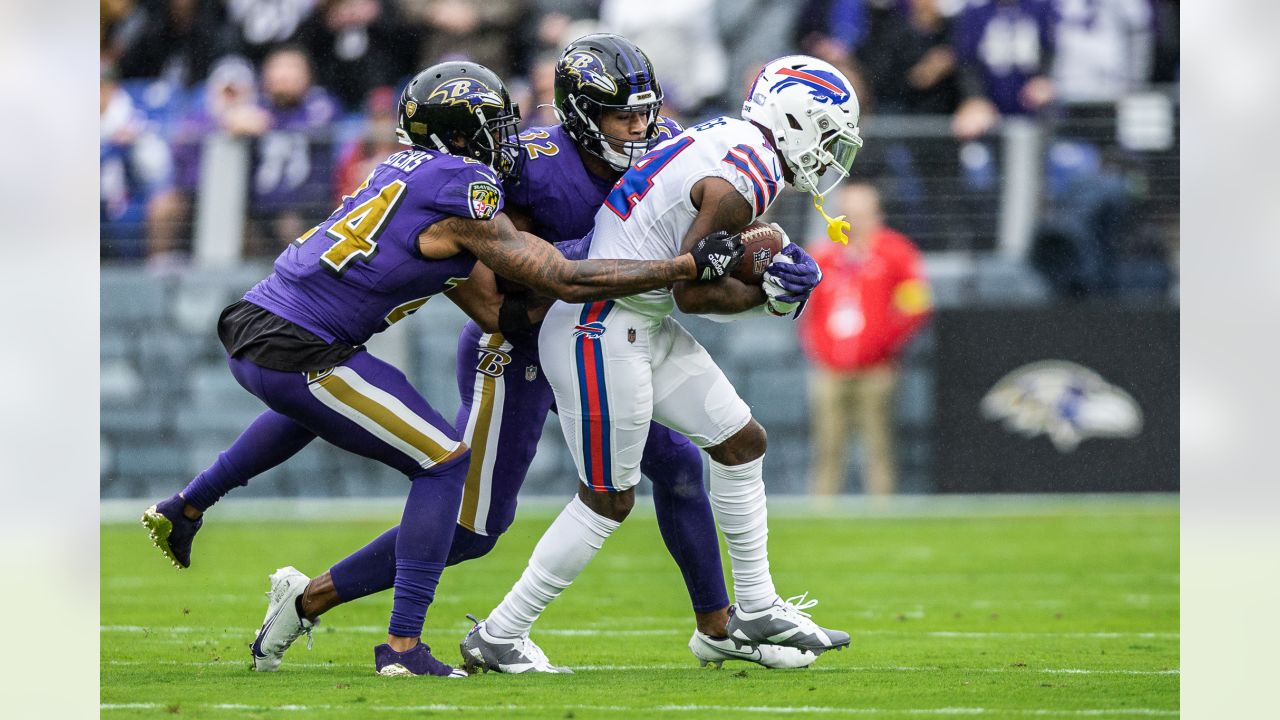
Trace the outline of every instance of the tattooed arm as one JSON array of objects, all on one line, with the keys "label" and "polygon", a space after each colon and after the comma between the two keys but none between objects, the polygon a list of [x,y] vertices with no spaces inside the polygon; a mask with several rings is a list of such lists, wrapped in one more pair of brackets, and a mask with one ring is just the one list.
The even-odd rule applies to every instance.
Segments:
[{"label": "tattooed arm", "polygon": [[[690,191],[690,198],[699,211],[683,240],[682,249],[686,252],[701,238],[716,232],[738,233],[751,222],[752,208],[727,180],[713,176],[700,179]],[[725,277],[715,282],[705,283],[679,282],[673,288],[674,299],[682,312],[698,314],[731,314],[741,312],[763,304],[767,298],[762,287],[746,284],[732,277]]]},{"label": "tattooed arm", "polygon": [[465,248],[497,274],[528,286],[536,292],[572,303],[620,297],[669,286],[674,282],[697,279],[698,271],[693,257],[687,253],[668,260],[567,260],[548,243],[532,235],[518,231],[506,216],[500,214],[491,220],[477,220],[453,217],[435,223],[419,237],[419,247],[425,257],[448,257]]}]

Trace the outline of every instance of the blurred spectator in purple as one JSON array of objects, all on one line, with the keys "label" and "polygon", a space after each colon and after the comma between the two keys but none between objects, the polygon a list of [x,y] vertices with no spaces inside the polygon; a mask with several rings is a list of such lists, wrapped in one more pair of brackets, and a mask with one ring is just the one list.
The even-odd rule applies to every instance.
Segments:
[{"label": "blurred spectator in purple", "polygon": [[398,96],[392,87],[379,87],[370,92],[365,104],[365,121],[360,136],[346,145],[340,153],[334,175],[332,199],[339,204],[342,197],[353,192],[365,179],[375,167],[393,153],[404,149],[396,137]]},{"label": "blurred spectator in purple", "polygon": [[697,114],[703,106],[720,98],[727,85],[727,57],[716,28],[711,21],[715,0],[665,0],[658,2],[637,2],[633,0],[603,0],[600,9],[600,31],[620,34],[638,45],[650,59],[664,91],[664,112]]},{"label": "blurred spectator in purple", "polygon": [[101,252],[104,257],[146,258],[159,262],[178,250],[178,236],[186,210],[185,204],[172,187],[173,166],[171,153],[165,141],[149,127],[144,115],[135,105],[130,95],[119,85],[114,67],[105,62],[100,73],[100,216]]},{"label": "blurred spectator in purple", "polygon": [[122,78],[158,78],[178,87],[190,87],[207,77],[214,59],[229,49],[216,30],[226,22],[223,4],[215,0],[146,0],[138,5],[139,18],[131,31],[125,34],[117,63]]},{"label": "blurred spectator in purple", "polygon": [[877,19],[874,31],[858,51],[879,112],[914,114],[951,114],[958,108],[960,96],[956,57],[951,41],[951,22],[941,11],[939,0],[906,0],[905,7],[896,4],[874,8]]},{"label": "blurred spectator in purple", "polygon": [[333,93],[347,110],[358,110],[373,88],[392,84],[416,71],[414,58],[406,52],[404,24],[397,4],[391,0],[322,0],[317,10],[299,29],[298,40],[309,52],[315,67],[316,82]]},{"label": "blurred spectator in purple", "polygon": [[301,47],[285,46],[272,51],[264,61],[260,78],[261,92],[257,103],[231,105],[219,117],[221,127],[232,134],[255,138],[250,181],[250,226],[246,236],[246,255],[275,255],[282,245],[294,239],[327,210],[330,202],[333,151],[330,124],[338,113],[338,104],[327,91],[313,84],[309,59]]},{"label": "blurred spectator in purple", "polygon": [[449,59],[468,59],[486,66],[505,79],[512,74],[523,74],[527,69],[529,43],[534,30],[525,0],[400,0],[406,20],[421,29],[416,66],[421,68]]},{"label": "blurred spectator in purple", "polygon": [[1059,19],[1056,34],[1053,77],[1056,96],[1065,102],[1113,102],[1149,84],[1153,55],[1153,34],[1151,0],[1054,0]]},{"label": "blurred spectator in purple", "polygon": [[250,59],[256,66],[260,66],[272,49],[295,40],[302,24],[316,10],[317,0],[223,0],[229,21],[230,42],[237,51]]},{"label": "blurred spectator in purple", "polygon": [[972,139],[987,133],[1002,115],[1026,115],[1035,113],[1054,99],[1054,88],[1049,76],[1052,67],[1054,50],[1055,13],[1049,0],[989,0],[968,5],[955,17],[954,41],[959,65],[961,88],[965,98],[953,118],[953,132],[962,139]]}]

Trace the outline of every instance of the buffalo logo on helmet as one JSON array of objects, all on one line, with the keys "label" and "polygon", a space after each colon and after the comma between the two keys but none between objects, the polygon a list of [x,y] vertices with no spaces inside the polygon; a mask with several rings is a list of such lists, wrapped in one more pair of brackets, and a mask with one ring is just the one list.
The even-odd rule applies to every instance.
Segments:
[{"label": "buffalo logo on helmet", "polygon": [[981,401],[980,411],[989,420],[1001,422],[1007,430],[1029,437],[1044,434],[1060,453],[1072,452],[1083,440],[1090,438],[1132,438],[1141,433],[1144,414],[1134,398],[1122,389],[1108,382],[1095,371],[1072,362],[1058,360],[1034,362],[1011,371],[996,383]]},{"label": "buffalo logo on helmet", "polygon": [[465,106],[473,110],[483,107],[492,107],[501,109],[504,105],[502,97],[496,92],[480,82],[469,78],[457,78],[443,83],[435,88],[429,95],[427,100],[449,106],[460,105]]},{"label": "buffalo logo on helmet", "polygon": [[561,67],[568,76],[576,79],[579,88],[592,87],[598,89],[607,94],[617,93],[618,88],[616,83],[606,70],[602,59],[593,53],[585,51],[575,51],[561,61]]},{"label": "buffalo logo on helmet", "polygon": [[784,67],[777,70],[777,75],[783,77],[771,87],[771,92],[777,93],[789,87],[798,86],[807,89],[812,97],[819,102],[836,105],[840,105],[849,100],[851,93],[843,81],[836,73],[815,69],[805,69]]}]

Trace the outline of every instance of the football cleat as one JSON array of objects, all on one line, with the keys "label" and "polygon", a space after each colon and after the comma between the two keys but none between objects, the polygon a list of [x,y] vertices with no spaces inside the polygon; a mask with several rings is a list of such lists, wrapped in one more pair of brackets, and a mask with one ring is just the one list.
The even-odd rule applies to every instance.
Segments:
[{"label": "football cleat", "polygon": [[696,630],[689,642],[690,649],[703,668],[709,665],[720,668],[725,660],[741,660],[755,663],[767,668],[778,669],[806,668],[816,660],[816,655],[809,651],[787,646],[766,644],[758,645],[741,642],[729,637],[721,638],[713,638]]},{"label": "football cleat", "polygon": [[376,673],[383,676],[428,676],[451,677],[467,677],[467,673],[462,670],[448,665],[433,657],[428,645],[421,642],[405,652],[397,652],[386,643],[374,647]]},{"label": "football cleat", "polygon": [[542,650],[526,635],[515,638],[498,638],[488,633],[483,622],[476,621],[474,617],[467,615],[475,624],[460,644],[463,665],[468,673],[484,672],[517,673],[533,672],[571,674],[570,668],[552,665]]},{"label": "football cleat", "polygon": [[191,547],[195,535],[203,524],[203,518],[192,520],[182,514],[186,503],[181,494],[176,494],[170,498],[153,505],[145,511],[141,519],[141,524],[148,529],[152,542],[171,562],[178,569],[189,568]]},{"label": "football cleat", "polygon": [[312,629],[320,623],[318,619],[313,621],[300,616],[297,610],[296,600],[305,590],[311,579],[290,566],[279,569],[270,576],[271,589],[267,594],[269,600],[266,615],[254,641],[250,646],[254,670],[261,672],[277,671],[285,652],[300,635],[307,633],[309,650],[312,646],[313,640]]},{"label": "football cleat", "polygon": [[784,601],[779,598],[770,607],[754,612],[748,612],[735,605],[730,608],[730,616],[727,627],[729,637],[746,643],[779,645],[793,647],[819,654],[827,650],[842,649],[850,644],[850,634],[838,630],[823,628],[812,621],[805,610],[817,604],[817,599],[806,601],[807,593]]}]

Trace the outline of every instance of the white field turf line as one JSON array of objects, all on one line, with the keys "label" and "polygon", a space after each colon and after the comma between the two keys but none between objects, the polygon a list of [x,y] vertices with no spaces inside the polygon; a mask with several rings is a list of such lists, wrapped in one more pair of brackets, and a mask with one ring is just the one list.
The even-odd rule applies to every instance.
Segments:
[{"label": "white field turf line", "polygon": [[[969,639],[1000,638],[1030,639],[1043,638],[1121,639],[1180,639],[1180,632],[987,632],[860,630],[854,635],[900,636]],[[229,627],[215,629],[199,627],[179,626],[167,627],[163,626],[149,627],[130,625],[107,625],[99,627],[102,633],[139,633],[149,635],[175,635],[201,633],[213,633],[215,637],[229,633],[246,633],[251,635],[257,632],[257,628]],[[535,634],[554,636],[646,636],[685,635],[689,633],[688,628],[669,628],[636,630],[539,628]],[[334,626],[325,632],[362,634],[385,633],[385,626],[365,626]],[[471,624],[455,626],[455,629],[470,629]]]},{"label": "white field turf line", "polygon": [[[823,706],[760,706],[680,705],[636,706],[575,704],[553,705],[465,705],[443,704],[391,706],[361,703],[357,708],[362,712],[388,712],[392,713],[466,711],[476,712],[557,711],[573,710],[622,713],[649,712],[807,714],[820,714],[857,716],[889,714],[896,715],[937,716],[1048,717],[1177,717],[1180,711],[1149,708],[1083,709],[1074,710],[961,707],[899,709],[883,708],[839,708]],[[326,710],[353,710],[353,705],[272,705],[224,704],[201,704],[193,707],[209,710],[267,712],[285,711],[308,712]],[[168,705],[157,703],[104,703],[99,706],[101,711],[152,709],[167,709]]]},{"label": "white field turf line", "polygon": [[[888,498],[874,498],[852,495],[819,501],[805,495],[779,495],[768,498],[768,511],[777,517],[824,518],[1002,517],[1070,513],[1097,515],[1128,513],[1139,508],[1178,509],[1179,496],[1175,493],[1108,494],[962,495],[901,495]],[[404,497],[360,498],[238,498],[233,496],[218,503],[218,522],[314,520],[364,520],[395,521],[403,511]],[[100,519],[102,523],[136,523],[143,510],[155,502],[155,498],[120,499],[113,498],[100,500]],[[553,515],[561,510],[572,492],[570,487],[564,495],[520,497],[520,512]],[[641,499],[632,514],[636,516],[653,516],[653,508],[650,502]]]},{"label": "white field turf line", "polygon": [[[1061,668],[1017,668],[1007,667],[985,668],[961,668],[885,666],[862,666],[840,667],[812,666],[801,670],[807,672],[922,672],[1004,673],[1053,674],[1158,676],[1167,675],[1180,675],[1180,669],[1148,670]],[[241,660],[184,661],[162,660],[106,660],[105,665],[127,667],[156,666],[198,667],[241,666],[248,668],[250,661],[246,658]],[[600,665],[571,665],[572,669],[579,672],[597,672],[668,670],[693,670],[706,673],[692,661],[686,664]],[[299,662],[287,661],[283,665],[290,667],[315,668],[368,668],[368,663]]]}]

